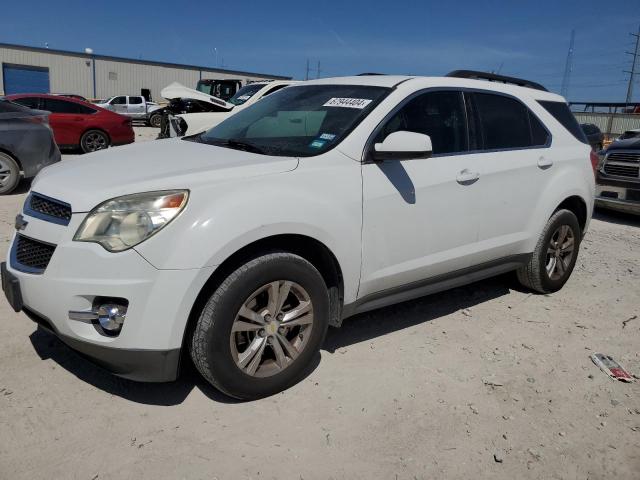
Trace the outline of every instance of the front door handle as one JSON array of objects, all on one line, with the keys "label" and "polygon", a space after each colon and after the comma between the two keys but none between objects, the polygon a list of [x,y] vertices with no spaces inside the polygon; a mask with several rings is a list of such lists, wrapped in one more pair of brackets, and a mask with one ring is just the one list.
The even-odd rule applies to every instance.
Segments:
[{"label": "front door handle", "polygon": [[553,161],[550,159],[543,156],[540,156],[538,160],[537,164],[539,168],[544,169],[542,170],[549,168],[553,165]]},{"label": "front door handle", "polygon": [[468,169],[464,169],[457,174],[456,180],[459,184],[464,185],[470,185],[474,183],[479,179],[480,175],[478,172],[473,172]]}]

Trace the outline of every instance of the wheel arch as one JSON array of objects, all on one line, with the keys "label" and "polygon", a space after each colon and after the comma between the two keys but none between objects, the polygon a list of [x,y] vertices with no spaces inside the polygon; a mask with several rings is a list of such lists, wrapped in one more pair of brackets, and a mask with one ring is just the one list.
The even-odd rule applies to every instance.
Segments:
[{"label": "wheel arch", "polygon": [[325,244],[310,236],[299,234],[279,234],[262,238],[246,245],[228,256],[213,272],[200,290],[191,308],[186,324],[182,339],[183,351],[197,321],[199,313],[206,303],[209,297],[230,273],[251,259],[264,254],[277,251],[283,251],[301,256],[311,263],[321,274],[328,288],[330,304],[330,315],[329,324],[333,326],[340,326],[342,321],[342,313],[344,294],[344,281],[341,267],[335,255]]},{"label": "wheel arch", "polygon": [[588,213],[586,201],[579,195],[571,195],[562,201],[555,209],[553,213],[559,210],[564,209],[568,210],[574,213],[576,216],[581,229],[581,233],[584,235],[587,224]]}]

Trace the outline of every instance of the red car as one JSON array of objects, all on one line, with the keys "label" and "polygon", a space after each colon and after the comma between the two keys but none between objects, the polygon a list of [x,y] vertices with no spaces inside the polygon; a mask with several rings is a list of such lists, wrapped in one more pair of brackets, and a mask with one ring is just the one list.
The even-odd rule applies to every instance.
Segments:
[{"label": "red car", "polygon": [[112,146],[132,143],[135,139],[131,119],[89,103],[78,99],[44,94],[17,94],[5,96],[7,99],[32,109],[50,111],[49,123],[54,133],[55,140],[60,148],[75,148],[79,147],[85,152],[91,152]]}]

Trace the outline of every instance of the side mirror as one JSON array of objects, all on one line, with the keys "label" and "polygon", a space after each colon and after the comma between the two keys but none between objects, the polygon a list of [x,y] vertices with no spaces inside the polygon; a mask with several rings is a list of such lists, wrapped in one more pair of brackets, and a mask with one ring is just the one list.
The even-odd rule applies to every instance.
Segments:
[{"label": "side mirror", "polygon": [[432,155],[432,143],[429,135],[406,131],[398,131],[392,133],[386,137],[382,143],[374,144],[373,159],[378,161],[389,160],[423,159],[428,158]]}]

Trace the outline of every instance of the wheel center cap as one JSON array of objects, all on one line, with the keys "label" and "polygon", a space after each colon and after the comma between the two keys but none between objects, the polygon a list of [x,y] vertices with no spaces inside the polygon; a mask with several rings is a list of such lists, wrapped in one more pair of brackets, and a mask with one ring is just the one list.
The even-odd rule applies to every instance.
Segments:
[{"label": "wheel center cap", "polygon": [[273,335],[277,333],[278,329],[278,323],[276,322],[271,322],[266,325],[265,329],[268,335]]}]

